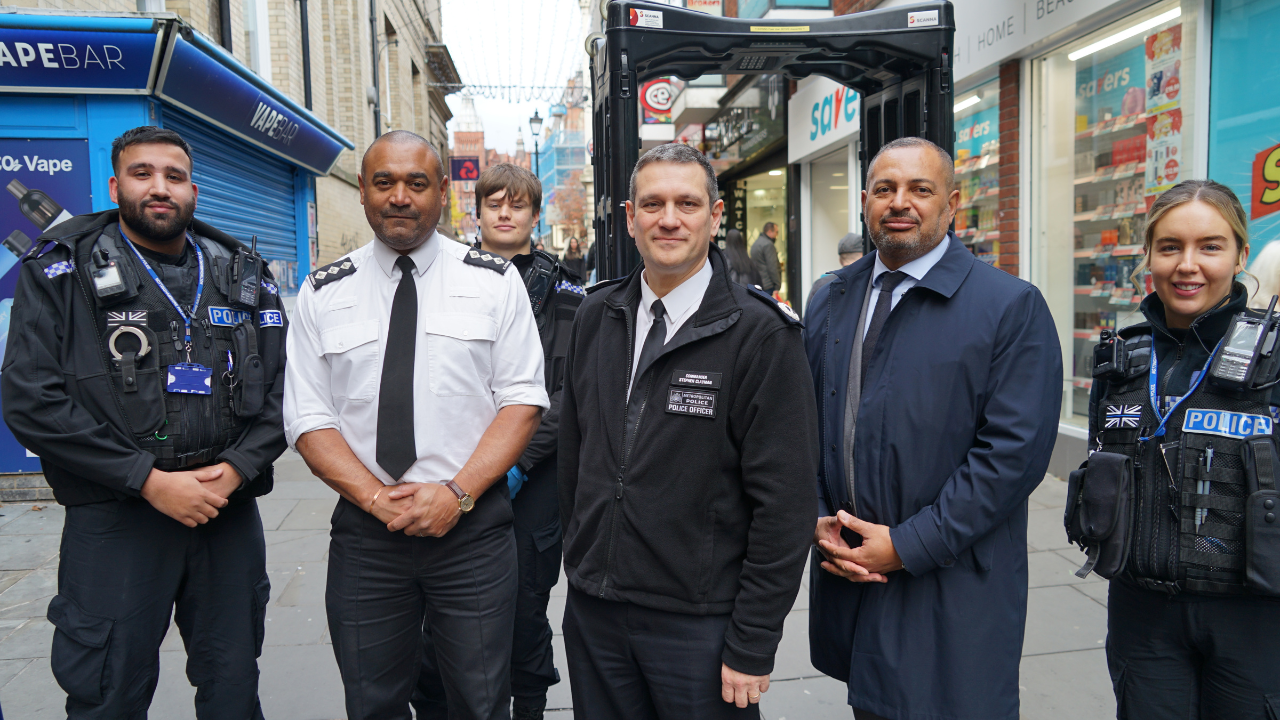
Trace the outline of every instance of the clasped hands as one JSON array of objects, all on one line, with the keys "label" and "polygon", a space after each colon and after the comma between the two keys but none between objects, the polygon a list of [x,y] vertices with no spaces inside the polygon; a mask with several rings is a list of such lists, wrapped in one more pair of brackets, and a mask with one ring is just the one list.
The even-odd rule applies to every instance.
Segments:
[{"label": "clasped hands", "polygon": [[[893,545],[889,527],[870,523],[860,519],[841,509],[835,516],[822,517],[818,521],[813,540],[825,558],[821,565],[824,570],[854,582],[887,582],[886,573],[902,569],[903,565]],[[862,545],[852,548],[840,534],[842,526],[862,536]]]},{"label": "clasped hands", "polygon": [[387,529],[392,532],[404,531],[407,535],[421,537],[442,537],[457,524],[462,514],[457,496],[445,485],[437,483],[408,482],[376,491],[371,505],[367,504],[363,508],[387,525]]},{"label": "clasped hands", "polygon": [[184,471],[168,472],[152,468],[139,493],[157,510],[191,528],[217,517],[219,510],[227,505],[229,495],[239,489],[242,483],[241,475],[228,463],[224,462],[215,465]]}]

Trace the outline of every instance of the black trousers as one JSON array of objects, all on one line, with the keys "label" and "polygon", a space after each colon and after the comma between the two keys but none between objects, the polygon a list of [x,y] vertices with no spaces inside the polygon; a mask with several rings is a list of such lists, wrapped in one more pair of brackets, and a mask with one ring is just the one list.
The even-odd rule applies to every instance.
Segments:
[{"label": "black trousers", "polygon": [[410,699],[420,673],[423,623],[430,626],[446,695],[454,718],[488,720],[509,718],[509,668],[517,575],[511,511],[505,488],[496,486],[477,500],[475,508],[442,538],[420,538],[389,532],[380,520],[342,499],[333,514],[326,600],[329,628],[344,685],[348,720],[410,720]]},{"label": "black trousers", "polygon": [[1254,597],[1214,597],[1185,594],[1172,596],[1112,580],[1109,591],[1107,655],[1120,720],[1274,720],[1280,717],[1280,601]]},{"label": "black trousers", "polygon": [[48,618],[55,627],[51,658],[52,673],[68,695],[66,710],[71,719],[145,719],[158,680],[159,652],[172,613],[188,651],[187,675],[196,692],[195,713],[202,720],[262,720],[258,694],[258,665],[264,634],[264,615],[271,588],[266,573],[263,529],[255,500],[237,501],[221,509],[217,518],[191,529],[157,511],[141,498],[68,507],[62,537],[57,596],[49,603]]},{"label": "black trousers", "polygon": [[628,603],[601,600],[570,587],[563,626],[575,716],[597,720],[690,720],[717,719],[734,720],[759,719],[759,705],[750,703],[744,710],[721,699],[721,657],[729,615],[696,616],[655,610]]},{"label": "black trousers", "polygon": [[[556,480],[556,463],[554,456],[533,467],[528,479],[512,501],[518,564],[518,586],[511,660],[511,693],[518,707],[545,707],[547,689],[560,680],[553,658],[553,632],[546,613],[551,592],[558,580],[562,554],[562,541]],[[443,720],[448,717],[447,701],[429,625],[423,624],[423,668],[411,702],[419,720]]]}]

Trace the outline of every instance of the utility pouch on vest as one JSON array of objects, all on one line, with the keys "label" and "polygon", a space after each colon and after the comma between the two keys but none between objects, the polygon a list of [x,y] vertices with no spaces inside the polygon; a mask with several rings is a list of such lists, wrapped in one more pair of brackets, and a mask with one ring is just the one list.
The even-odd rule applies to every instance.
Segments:
[{"label": "utility pouch on vest", "polygon": [[265,375],[262,358],[258,353],[257,330],[252,320],[246,320],[237,324],[233,329],[234,351],[239,360],[236,365],[232,397],[233,410],[237,416],[243,418],[257,416],[262,410],[265,393]]},{"label": "utility pouch on vest", "polygon": [[1278,469],[1276,447],[1270,435],[1248,437],[1244,444],[1245,475],[1249,494],[1246,504],[1244,524],[1245,536],[1245,583],[1247,588],[1256,594],[1280,596],[1280,493],[1277,489],[1276,476]]},{"label": "utility pouch on vest", "polygon": [[1069,539],[1084,548],[1089,558],[1075,575],[1082,578],[1093,572],[1106,579],[1111,579],[1123,571],[1127,559],[1131,528],[1131,503],[1133,479],[1133,467],[1131,458],[1121,454],[1106,452],[1094,452],[1083,467],[1069,474],[1068,505],[1064,518]]}]

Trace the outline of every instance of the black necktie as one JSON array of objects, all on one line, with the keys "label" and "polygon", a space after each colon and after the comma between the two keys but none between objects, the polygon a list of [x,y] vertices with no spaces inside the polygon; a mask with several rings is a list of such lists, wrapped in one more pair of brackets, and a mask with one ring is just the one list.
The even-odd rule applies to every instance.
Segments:
[{"label": "black necktie", "polygon": [[639,360],[633,380],[633,384],[657,358],[660,354],[665,343],[666,337],[665,308],[661,300],[656,300],[651,307],[653,322],[642,347]]},{"label": "black necktie", "polygon": [[414,418],[413,385],[418,305],[413,272],[416,266],[408,256],[400,256],[394,265],[402,272],[393,300],[381,376],[377,425],[376,461],[397,482],[417,459],[414,431]]},{"label": "black necktie", "polygon": [[900,271],[889,271],[881,274],[879,293],[870,324],[863,341],[861,364],[861,370],[862,382],[865,383],[866,374],[876,345],[892,308],[892,297],[894,290],[907,275]]}]

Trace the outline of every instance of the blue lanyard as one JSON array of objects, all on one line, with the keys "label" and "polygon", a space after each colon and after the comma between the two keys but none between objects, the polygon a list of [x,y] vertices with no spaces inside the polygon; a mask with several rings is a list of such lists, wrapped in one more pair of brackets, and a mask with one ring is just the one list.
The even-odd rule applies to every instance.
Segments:
[{"label": "blue lanyard", "polygon": [[189,362],[191,345],[191,328],[199,308],[202,296],[204,281],[204,265],[203,254],[199,246],[188,233],[186,238],[196,253],[198,261],[198,283],[192,308],[190,313],[183,309],[130,239],[124,237],[149,275],[184,321],[185,329],[185,347]]},{"label": "blue lanyard", "polygon": [[1145,437],[1139,437],[1137,442],[1145,442],[1155,437],[1161,437],[1165,435],[1166,430],[1165,426],[1168,418],[1172,416],[1183,401],[1195,391],[1208,373],[1209,368],[1222,344],[1221,340],[1207,359],[1202,371],[1198,373],[1187,393],[1177,398],[1171,405],[1165,415],[1161,415],[1158,393],[1158,358],[1153,344],[1151,350],[1151,359],[1149,373],[1149,397],[1152,408],[1160,423],[1154,433]]}]

